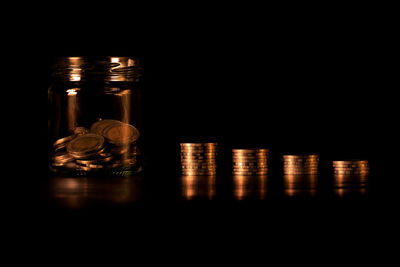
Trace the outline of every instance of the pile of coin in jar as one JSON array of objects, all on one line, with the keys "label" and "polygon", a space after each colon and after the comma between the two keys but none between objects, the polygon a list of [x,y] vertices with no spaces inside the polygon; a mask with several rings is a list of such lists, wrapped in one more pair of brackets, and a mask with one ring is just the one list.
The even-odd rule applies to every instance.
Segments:
[{"label": "pile of coin in jar", "polygon": [[138,130],[132,125],[117,120],[105,119],[95,122],[89,129],[82,127],[76,127],[73,134],[69,136],[61,138],[54,142],[53,147],[54,152],[51,163],[52,167],[83,171],[95,171],[135,165],[139,150],[136,143],[140,135]]},{"label": "pile of coin in jar", "polygon": [[249,149],[232,149],[232,161],[233,175],[266,175],[268,172],[268,164],[269,150],[260,148],[251,148]]},{"label": "pile of coin in jar", "polygon": [[318,167],[319,159],[318,155],[314,154],[304,154],[302,155],[283,155],[283,170],[284,174],[292,174],[296,175],[309,174],[317,174],[318,172]]},{"label": "pile of coin in jar", "polygon": [[217,165],[216,161],[217,155],[217,143],[180,143],[181,172],[183,176],[190,175],[198,176],[205,175],[216,175],[217,169]]}]

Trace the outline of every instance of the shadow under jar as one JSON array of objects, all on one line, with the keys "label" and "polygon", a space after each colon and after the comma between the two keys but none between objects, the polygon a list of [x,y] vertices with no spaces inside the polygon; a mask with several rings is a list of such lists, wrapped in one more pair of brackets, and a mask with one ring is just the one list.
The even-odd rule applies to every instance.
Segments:
[{"label": "shadow under jar", "polygon": [[141,145],[142,135],[141,97],[140,84],[140,67],[136,58],[130,57],[60,57],[55,60],[53,67],[53,82],[48,91],[49,111],[49,165],[51,170],[57,174],[80,175],[115,175],[119,176],[142,172],[142,149]]}]

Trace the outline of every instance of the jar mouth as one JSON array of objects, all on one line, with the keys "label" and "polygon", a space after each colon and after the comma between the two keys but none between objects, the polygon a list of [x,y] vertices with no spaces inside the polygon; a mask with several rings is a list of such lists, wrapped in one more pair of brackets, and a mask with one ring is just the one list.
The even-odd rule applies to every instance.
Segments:
[{"label": "jar mouth", "polygon": [[82,56],[78,57],[60,57],[56,58],[53,67],[54,79],[59,80],[72,82],[89,81],[96,81],[119,82],[136,81],[140,76],[140,66],[137,58],[133,57],[95,56]]}]

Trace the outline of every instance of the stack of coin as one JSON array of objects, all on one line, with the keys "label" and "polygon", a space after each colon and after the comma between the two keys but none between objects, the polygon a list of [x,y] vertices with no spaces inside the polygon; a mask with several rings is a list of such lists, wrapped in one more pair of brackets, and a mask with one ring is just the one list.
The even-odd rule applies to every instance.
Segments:
[{"label": "stack of coin", "polygon": [[216,162],[217,152],[217,143],[180,143],[180,149],[181,165],[182,175],[196,175],[194,176],[203,175],[216,175],[217,166]]},{"label": "stack of coin", "polygon": [[318,172],[318,167],[319,159],[318,155],[312,154],[304,154],[302,155],[283,155],[283,170],[284,174],[291,174],[295,175],[300,174],[298,175],[307,174],[317,174]]},{"label": "stack of coin", "polygon": [[135,165],[137,156],[140,152],[136,144],[139,137],[139,131],[132,125],[115,120],[99,120],[90,127],[90,130],[84,127],[76,127],[72,135],[58,139],[53,145],[54,153],[52,157],[52,166],[56,168],[60,168],[84,171],[94,171]]},{"label": "stack of coin", "polygon": [[369,165],[368,161],[364,160],[352,160],[350,161],[332,161],[334,172],[334,181],[335,193],[340,196],[347,194],[360,193],[366,193],[368,185]]},{"label": "stack of coin", "polygon": [[268,172],[268,163],[269,149],[251,148],[249,149],[232,149],[232,159],[233,175],[266,175]]},{"label": "stack of coin", "polygon": [[349,161],[333,161],[332,165],[333,163],[334,174],[345,175],[365,175],[369,173],[369,164],[367,160],[351,160]]}]

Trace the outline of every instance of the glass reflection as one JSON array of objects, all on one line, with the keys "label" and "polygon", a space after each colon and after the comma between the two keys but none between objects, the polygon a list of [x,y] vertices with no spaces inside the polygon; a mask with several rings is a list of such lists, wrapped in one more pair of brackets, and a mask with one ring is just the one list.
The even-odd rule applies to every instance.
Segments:
[{"label": "glass reflection", "polygon": [[70,57],[66,60],[70,62],[67,62],[67,64],[71,67],[68,69],[69,73],[69,80],[74,82],[78,82],[81,81],[82,70],[82,66],[83,62],[82,58],[78,57]]},{"label": "glass reflection", "polygon": [[50,180],[50,197],[56,200],[61,205],[73,209],[78,209],[100,204],[125,205],[137,201],[140,197],[142,186],[141,181],[141,177],[127,176],[128,177],[109,178],[75,177],[55,177]]},{"label": "glass reflection", "polygon": [[239,175],[233,175],[233,194],[235,199],[240,200],[251,198],[263,200],[266,196],[267,192],[267,184],[268,176],[266,175],[251,176]]},{"label": "glass reflection", "polygon": [[190,200],[197,198],[206,198],[210,200],[213,199],[216,193],[216,176],[210,175],[212,176],[199,176],[189,175],[185,176],[181,176],[181,186],[183,199]]},{"label": "glass reflection", "polygon": [[317,187],[318,175],[316,174],[285,174],[284,177],[284,181],[285,195],[290,196],[315,196],[317,191]]},{"label": "glass reflection", "polygon": [[79,89],[80,88],[71,88],[66,90],[67,96],[67,118],[68,132],[73,132],[73,131],[77,126],[77,119],[79,111],[78,99],[77,96]]}]

